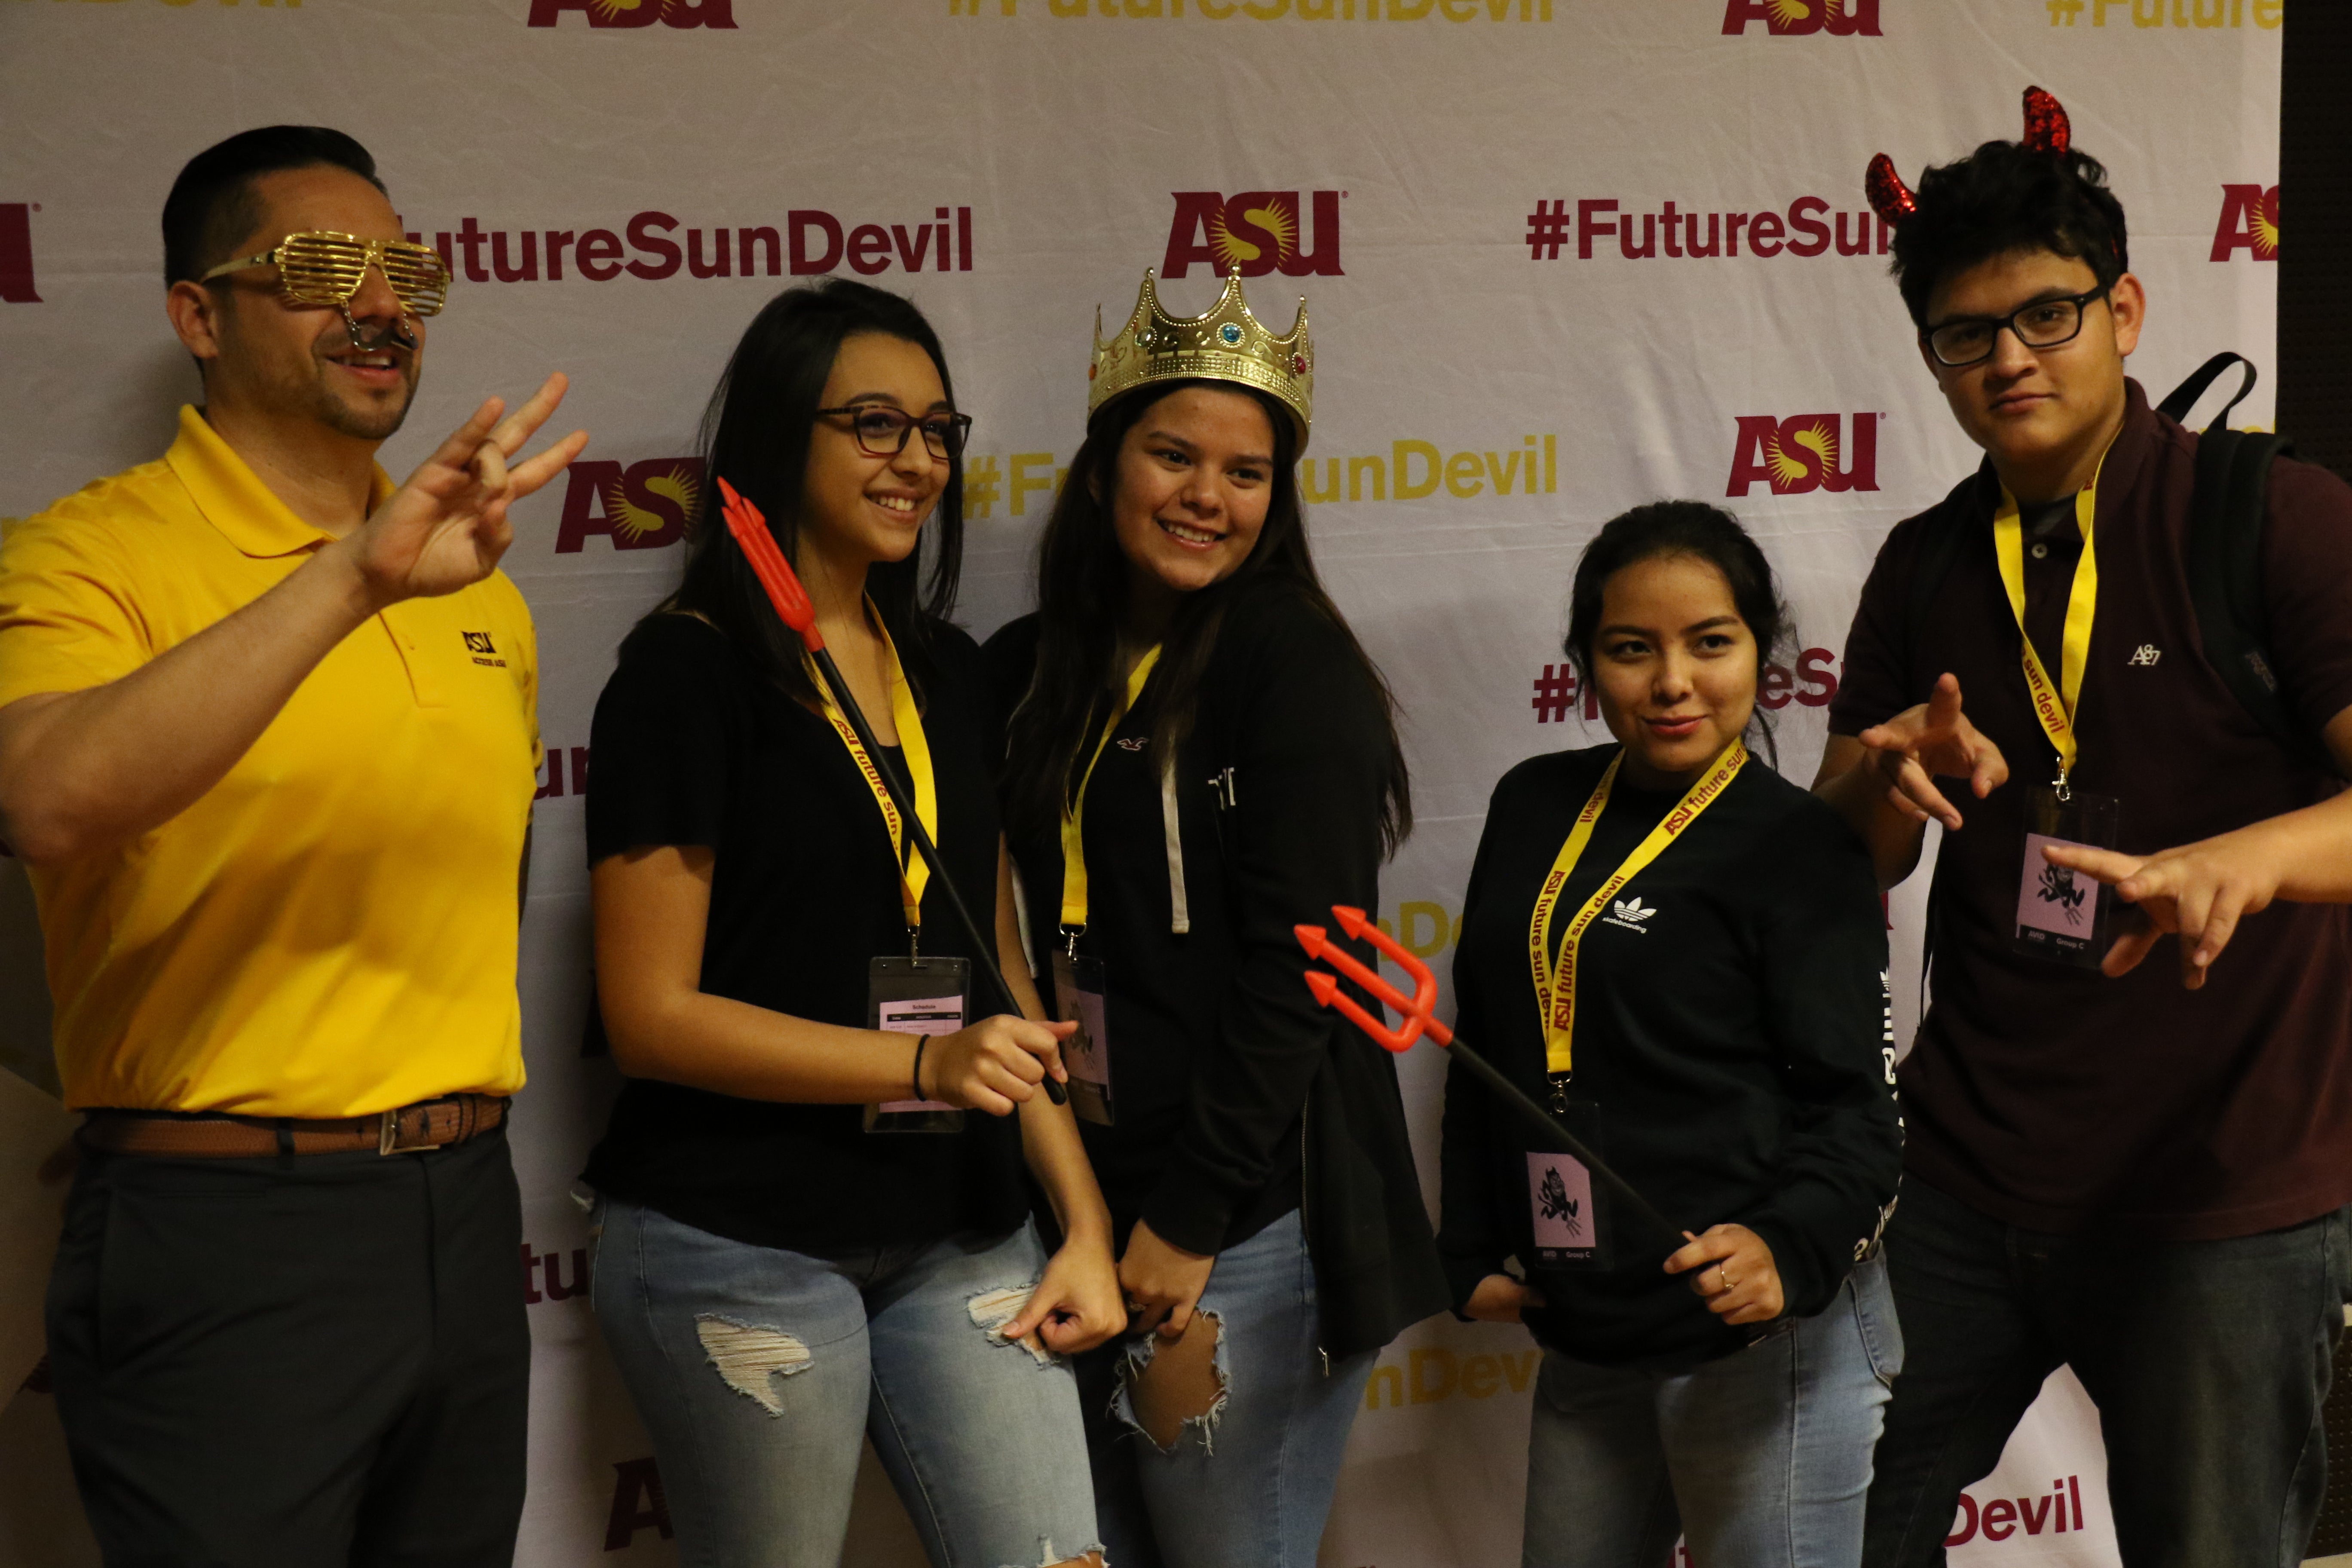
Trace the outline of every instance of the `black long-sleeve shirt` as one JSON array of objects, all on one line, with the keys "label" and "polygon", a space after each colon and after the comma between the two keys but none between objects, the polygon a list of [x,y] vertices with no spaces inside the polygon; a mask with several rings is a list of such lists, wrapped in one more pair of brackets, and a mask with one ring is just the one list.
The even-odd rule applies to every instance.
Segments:
[{"label": "black long-sleeve shirt", "polygon": [[[1116,1126],[1080,1125],[1120,1234],[1142,1216],[1165,1241],[1203,1254],[1235,1245],[1300,1203],[1301,1117],[1318,1066],[1333,1047],[1335,1015],[1318,1008],[1301,977],[1305,963],[1291,930],[1298,922],[1330,923],[1330,905],[1376,901],[1386,728],[1379,701],[1341,628],[1294,596],[1261,592],[1232,605],[1199,688],[1192,733],[1180,746],[1176,786],[1191,930],[1174,934],[1160,774],[1146,742],[1157,710],[1151,688],[1103,746],[1087,793],[1083,826],[1091,907],[1078,952],[1104,960]],[[1011,846],[1022,873],[1041,973],[1058,922],[1064,862],[1055,836],[1013,831]],[[1037,623],[1028,616],[1003,629],[987,646],[1003,711],[1018,705],[1034,659]],[[1230,810],[1209,781],[1228,765],[1234,770]],[[1376,1050],[1348,1030],[1349,1048]]]},{"label": "black long-sleeve shirt", "polygon": [[[1598,1103],[1603,1157],[1674,1222],[1696,1232],[1719,1222],[1747,1225],[1770,1247],[1792,1317],[1822,1311],[1874,1235],[1898,1181],[1902,1147],[1887,1019],[1884,919],[1866,851],[1826,806],[1756,759],[1585,931],[1578,970],[1573,1089]],[[1671,1245],[1617,1204],[1609,1225],[1614,1253],[1606,1268],[1536,1268],[1527,1152],[1549,1148],[1457,1064],[1449,1071],[1444,1136],[1444,1216],[1439,1239],[1457,1304],[1515,1254],[1549,1303],[1527,1318],[1539,1341],[1580,1360],[1606,1364],[1690,1365],[1744,1345],[1750,1331],[1724,1327],[1680,1277],[1662,1272]],[[1528,927],[1538,890],[1615,746],[1534,757],[1509,772],[1495,790],[1469,887],[1454,973],[1461,1037],[1542,1103],[1550,1103],[1544,1037],[1528,957]],[[1565,888],[1552,926],[1553,955],[1575,912],[1680,797],[1631,787],[1622,778]],[[1594,1184],[1604,1211],[1615,1196]]]}]

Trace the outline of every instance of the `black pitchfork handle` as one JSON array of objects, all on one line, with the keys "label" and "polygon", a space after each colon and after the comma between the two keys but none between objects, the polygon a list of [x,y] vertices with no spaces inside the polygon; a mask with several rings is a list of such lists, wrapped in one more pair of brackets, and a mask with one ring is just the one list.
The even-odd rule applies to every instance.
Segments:
[{"label": "black pitchfork handle", "polygon": [[1676,1250],[1685,1242],[1686,1231],[1672,1224],[1630,1184],[1515,1083],[1457,1037],[1446,1049],[1531,1126],[1541,1128],[1545,1141],[1579,1160],[1591,1174],[1616,1191],[1639,1216],[1646,1220],[1673,1240]]}]

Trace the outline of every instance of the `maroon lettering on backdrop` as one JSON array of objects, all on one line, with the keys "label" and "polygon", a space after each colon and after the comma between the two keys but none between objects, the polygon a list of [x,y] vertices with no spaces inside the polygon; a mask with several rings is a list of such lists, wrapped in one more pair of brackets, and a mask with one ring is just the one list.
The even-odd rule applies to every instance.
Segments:
[{"label": "maroon lettering on backdrop", "polygon": [[625,468],[614,461],[582,460],[571,464],[555,553],[577,553],[593,535],[605,537],[617,551],[665,548],[683,538],[702,491],[702,466],[699,457],[646,458]]},{"label": "maroon lettering on backdrop", "polygon": [[675,1538],[656,1461],[650,1457],[614,1463],[616,1478],[604,1541],[605,1552],[620,1551],[631,1545],[639,1531],[653,1527],[665,1542]]},{"label": "maroon lettering on backdrop", "polygon": [[2278,258],[2279,235],[2280,186],[2274,185],[2265,188],[2256,184],[2226,184],[2222,186],[2223,199],[2208,259],[2224,263],[2242,248],[2255,261],[2274,261]]},{"label": "maroon lettering on backdrop", "polygon": [[29,226],[29,205],[22,203],[0,203],[0,301],[42,303],[36,286]]},{"label": "maroon lettering on backdrop", "polygon": [[1744,35],[1751,23],[1762,23],[1770,37],[1790,37],[1826,33],[1833,37],[1882,37],[1878,0],[1727,0],[1721,32],[1727,36]]},{"label": "maroon lettering on backdrop", "polygon": [[553,27],[565,12],[584,16],[588,26],[598,29],[634,29],[650,26],[656,21],[677,29],[733,29],[737,26],[732,14],[732,0],[532,0],[526,26],[536,28]]},{"label": "maroon lettering on backdrop", "polygon": [[[471,283],[564,282],[568,277],[604,283],[625,273],[643,281],[778,275],[786,268],[794,275],[827,274],[845,263],[867,275],[896,268],[909,273],[973,270],[973,209],[941,205],[928,221],[851,224],[827,210],[790,209],[782,224],[704,225],[656,208],[639,211],[615,228],[521,230],[485,229],[477,216],[463,216],[455,230],[432,231],[430,240],[453,275]],[[8,206],[0,204],[0,290],[8,276]],[[426,232],[406,234],[411,242],[425,243]],[[26,288],[30,279],[28,248],[24,262]],[[1336,222],[1330,248],[1336,271]]]},{"label": "maroon lettering on backdrop", "polygon": [[1175,207],[1160,273],[1164,278],[1185,279],[1194,264],[1203,264],[1219,277],[1237,268],[1244,279],[1278,272],[1286,277],[1342,276],[1339,205],[1343,191],[1324,190],[1308,193],[1311,226],[1303,221],[1299,191],[1255,191],[1227,196],[1213,191],[1174,192]]},{"label": "maroon lettering on backdrop", "polygon": [[1850,416],[1850,426],[1834,414],[1808,414],[1780,419],[1770,416],[1738,416],[1726,496],[1747,497],[1753,483],[1765,482],[1775,496],[1804,494],[1819,489],[1835,493],[1877,490],[1876,460],[1878,414],[1859,411]]}]

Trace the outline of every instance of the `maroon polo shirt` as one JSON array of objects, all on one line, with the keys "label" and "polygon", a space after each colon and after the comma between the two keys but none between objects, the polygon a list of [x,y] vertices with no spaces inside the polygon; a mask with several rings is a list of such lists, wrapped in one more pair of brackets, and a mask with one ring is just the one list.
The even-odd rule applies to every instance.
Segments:
[{"label": "maroon polo shirt", "polygon": [[[1901,1073],[1909,1131],[1906,1165],[1929,1183],[2000,1221],[2064,1234],[2097,1224],[2164,1239],[2224,1238],[2293,1225],[2352,1202],[2352,909],[2280,902],[2245,920],[2198,992],[2182,988],[2173,938],[2122,979],[2011,952],[2028,789],[2052,778],[2055,753],[2033,715],[2020,663],[2021,637],[1996,566],[1990,523],[1999,491],[1989,472],[1889,533],[1862,594],[1829,721],[1832,733],[1852,735],[1925,700],[1942,671],[1958,677],[1968,716],[2009,761],[2011,781],[1982,802],[1954,796],[1967,826],[1941,841],[1932,1004]],[[2184,564],[2197,437],[2151,410],[2137,383],[2127,383],[2128,412],[2098,479],[2095,523],[2099,578],[2096,615],[2078,710],[2075,787],[2120,799],[2120,848],[2140,855],[2204,838],[2328,798],[2338,781],[2272,741],[2204,660]],[[2272,472],[2263,557],[2273,662],[2292,710],[2314,734],[2352,703],[2352,489],[2323,468],[2283,459]],[[2029,622],[2054,676],[2064,605],[2081,543],[2071,520],[2042,518],[2044,553],[2026,558]],[[1918,626],[1909,626],[1911,570],[1926,532],[1959,510],[1969,538]]]}]

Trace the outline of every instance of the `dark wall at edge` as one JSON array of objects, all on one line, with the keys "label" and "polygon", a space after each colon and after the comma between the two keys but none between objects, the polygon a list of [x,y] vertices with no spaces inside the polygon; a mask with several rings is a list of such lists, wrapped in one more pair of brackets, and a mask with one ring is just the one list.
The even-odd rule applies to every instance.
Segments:
[{"label": "dark wall at edge", "polygon": [[2352,479],[2352,4],[2305,0],[2290,10],[2284,34],[2278,303],[2278,428],[2294,439],[2299,455]]}]

